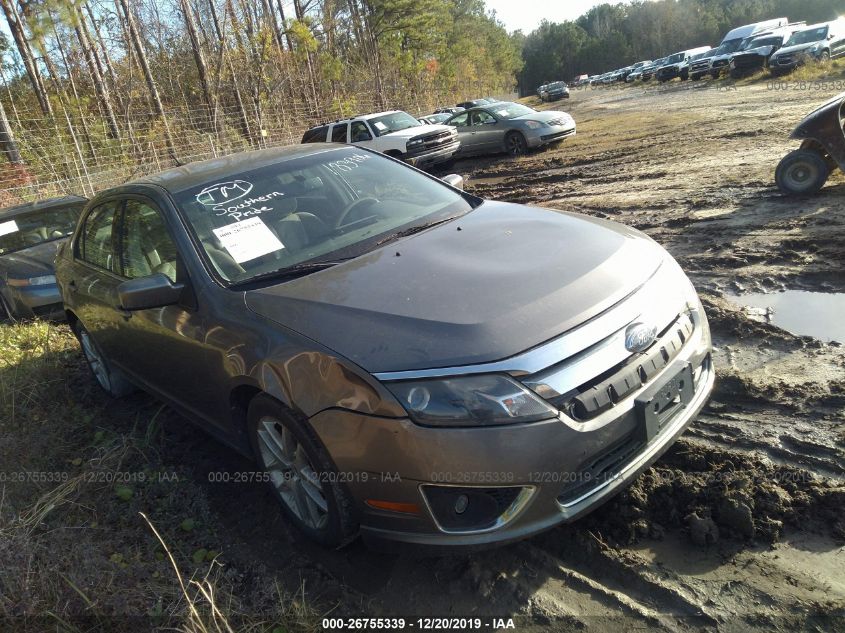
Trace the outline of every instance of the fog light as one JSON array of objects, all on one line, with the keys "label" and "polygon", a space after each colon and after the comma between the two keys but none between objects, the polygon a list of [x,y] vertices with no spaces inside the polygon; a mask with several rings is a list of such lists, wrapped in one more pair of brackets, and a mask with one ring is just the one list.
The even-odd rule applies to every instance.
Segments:
[{"label": "fog light", "polygon": [[456,514],[462,514],[467,508],[469,500],[466,494],[460,494],[455,503],[454,509]]}]

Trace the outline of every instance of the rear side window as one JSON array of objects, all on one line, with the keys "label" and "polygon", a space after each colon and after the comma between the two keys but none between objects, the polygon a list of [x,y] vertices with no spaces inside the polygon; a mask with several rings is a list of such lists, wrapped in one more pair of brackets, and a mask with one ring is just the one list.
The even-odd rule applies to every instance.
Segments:
[{"label": "rear side window", "polygon": [[332,131],[331,140],[332,142],[343,143],[347,143],[347,136],[348,124],[338,124],[333,127]]},{"label": "rear side window", "polygon": [[306,131],[302,139],[301,143],[310,143],[325,142],[328,130],[328,126],[320,126]]},{"label": "rear side window", "polygon": [[113,201],[99,206],[89,213],[85,220],[80,237],[80,242],[78,254],[83,261],[103,269],[113,272],[118,272],[118,264],[114,248],[114,235],[113,228],[116,212],[119,202]]}]

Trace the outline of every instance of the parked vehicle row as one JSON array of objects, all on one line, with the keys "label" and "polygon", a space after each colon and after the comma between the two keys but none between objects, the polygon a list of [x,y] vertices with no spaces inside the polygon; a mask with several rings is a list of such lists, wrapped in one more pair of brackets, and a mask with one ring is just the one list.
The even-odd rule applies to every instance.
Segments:
[{"label": "parked vehicle row", "polygon": [[518,155],[539,147],[564,140],[576,134],[576,123],[569,114],[559,111],[537,111],[521,104],[490,99],[479,99],[459,104],[454,113],[441,112],[416,119],[405,112],[393,111],[359,116],[313,127],[304,134],[302,143],[330,142],[351,144],[373,149],[421,168],[444,163],[460,157],[482,154],[508,153]]},{"label": "parked vehicle row", "polygon": [[782,75],[808,62],[825,62],[845,55],[845,17],[832,21],[808,26],[803,22],[789,22],[788,18],[783,17],[734,28],[728,32],[717,47],[704,46],[677,52],[652,62],[646,61],[588,78],[589,85],[604,85],[622,81],[629,83],[651,80],[654,76],[660,84],[675,79],[696,81],[706,76],[717,78],[725,74],[738,78],[766,69],[774,76]]}]

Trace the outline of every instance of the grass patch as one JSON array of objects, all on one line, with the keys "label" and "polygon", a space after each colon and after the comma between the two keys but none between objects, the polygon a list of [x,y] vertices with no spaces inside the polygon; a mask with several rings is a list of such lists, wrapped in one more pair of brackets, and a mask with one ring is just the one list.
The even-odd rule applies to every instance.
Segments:
[{"label": "grass patch", "polygon": [[316,631],[319,613],[304,599],[305,589],[290,591],[295,578],[284,589],[273,574],[251,569],[236,569],[222,550],[219,522],[209,507],[207,492],[183,461],[167,455],[162,422],[176,416],[142,393],[124,402],[111,400],[99,391],[81,357],[75,338],[66,326],[37,322],[0,326],[0,629],[7,630],[151,630],[161,628],[193,632],[220,631]]}]

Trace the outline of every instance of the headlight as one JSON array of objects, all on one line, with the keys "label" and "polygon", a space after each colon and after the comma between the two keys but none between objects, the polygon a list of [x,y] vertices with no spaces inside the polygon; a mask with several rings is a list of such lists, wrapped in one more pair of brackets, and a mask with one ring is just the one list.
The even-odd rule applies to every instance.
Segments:
[{"label": "headlight", "polygon": [[23,279],[8,278],[7,282],[9,286],[16,287],[37,286],[54,284],[56,283],[56,279],[54,275],[46,275],[42,276]]},{"label": "headlight", "polygon": [[448,427],[469,426],[489,426],[531,422],[556,417],[558,412],[546,402],[509,377],[493,374],[480,375],[430,380],[386,383],[386,387],[395,395],[414,421],[424,425]]},{"label": "headlight", "polygon": [[530,129],[537,129],[548,126],[543,122],[531,120],[525,121],[526,126]]}]

